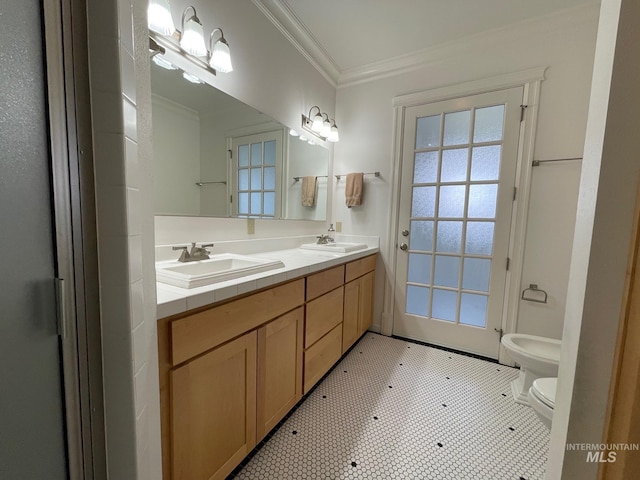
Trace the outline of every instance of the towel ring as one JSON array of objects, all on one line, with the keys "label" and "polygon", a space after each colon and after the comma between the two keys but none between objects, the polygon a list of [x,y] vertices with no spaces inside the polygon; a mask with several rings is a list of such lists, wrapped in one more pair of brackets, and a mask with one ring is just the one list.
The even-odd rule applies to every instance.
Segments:
[{"label": "towel ring", "polygon": [[[539,303],[547,304],[548,296],[547,292],[541,289],[539,289],[537,284],[530,284],[529,287],[524,289],[522,293],[521,298],[523,300],[532,302]],[[543,294],[544,298],[542,300],[535,298],[525,296],[527,292],[534,292]]]}]

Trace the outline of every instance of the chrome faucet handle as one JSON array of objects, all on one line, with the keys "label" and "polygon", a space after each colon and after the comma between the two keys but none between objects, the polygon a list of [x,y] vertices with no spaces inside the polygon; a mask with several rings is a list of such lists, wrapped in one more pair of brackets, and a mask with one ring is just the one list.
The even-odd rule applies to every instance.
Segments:
[{"label": "chrome faucet handle", "polygon": [[188,262],[191,257],[187,246],[174,246],[173,245],[172,250],[182,250],[180,257],[178,259],[179,262]]}]

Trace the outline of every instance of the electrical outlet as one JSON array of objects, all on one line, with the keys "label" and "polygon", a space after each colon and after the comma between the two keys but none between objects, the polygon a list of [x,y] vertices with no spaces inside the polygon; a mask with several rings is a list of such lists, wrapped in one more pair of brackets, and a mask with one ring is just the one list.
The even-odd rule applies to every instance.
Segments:
[{"label": "electrical outlet", "polygon": [[335,227],[336,233],[338,233],[342,231],[342,223],[341,221],[337,221]]},{"label": "electrical outlet", "polygon": [[255,219],[251,218],[247,219],[247,234],[255,234]]}]

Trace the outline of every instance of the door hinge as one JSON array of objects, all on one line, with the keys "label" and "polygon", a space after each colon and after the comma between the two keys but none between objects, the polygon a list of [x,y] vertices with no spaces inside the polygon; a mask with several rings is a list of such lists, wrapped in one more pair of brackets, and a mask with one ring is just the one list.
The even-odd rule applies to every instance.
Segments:
[{"label": "door hinge", "polygon": [[523,122],[525,114],[526,108],[529,106],[525,105],[520,105],[521,111],[521,117],[520,122]]},{"label": "door hinge", "polygon": [[233,203],[233,195],[230,195],[230,203]]},{"label": "door hinge", "polygon": [[515,201],[517,196],[517,187],[514,187],[513,190],[513,201]]},{"label": "door hinge", "polygon": [[64,279],[60,278],[54,278],[55,286],[55,290],[57,309],[57,332],[61,339],[65,341],[67,332],[66,323],[65,293],[65,288]]},{"label": "door hinge", "polygon": [[507,257],[506,262],[506,270],[509,271],[510,267],[510,259],[511,258]]},{"label": "door hinge", "polygon": [[229,155],[229,158],[232,159],[233,157],[233,150],[229,149],[228,151]]},{"label": "door hinge", "polygon": [[502,328],[494,328],[494,331],[500,334],[500,339],[501,339],[504,333]]}]

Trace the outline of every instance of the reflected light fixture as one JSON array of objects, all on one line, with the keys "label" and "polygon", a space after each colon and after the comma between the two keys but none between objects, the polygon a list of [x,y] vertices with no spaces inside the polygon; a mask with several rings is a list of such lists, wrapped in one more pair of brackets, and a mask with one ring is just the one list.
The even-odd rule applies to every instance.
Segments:
[{"label": "reflected light fixture", "polygon": [[289,134],[294,137],[298,137],[299,135],[299,134],[296,130],[292,129],[291,128]]},{"label": "reflected light fixture", "polygon": [[[323,141],[328,141],[335,142],[339,141],[338,128],[335,123],[335,121],[329,118],[328,114],[322,112],[318,106],[312,106],[308,115],[302,114],[302,129]],[[313,113],[317,110],[317,113]]]},{"label": "reflected light fixture", "polygon": [[330,132],[327,138],[328,142],[337,142],[339,141],[339,137],[338,128],[335,123],[335,120],[332,120],[332,124],[330,130]]},{"label": "reflected light fixture", "polygon": [[187,72],[183,72],[183,78],[192,83],[197,84],[203,84],[204,82],[198,77],[194,75]]},{"label": "reflected light fixture", "polygon": [[[210,52],[209,65],[214,69],[223,73],[230,73],[233,69],[231,59],[229,46],[225,38],[221,28],[215,28],[212,32],[209,39],[209,46],[211,53]],[[213,43],[214,36],[218,31],[220,34],[220,38]]]},{"label": "reflected light fixture", "polygon": [[155,55],[152,57],[152,61],[157,65],[167,70],[176,70],[177,68],[172,63],[168,61],[163,57],[159,55]]},{"label": "reflected light fixture", "polygon": [[171,14],[169,0],[150,0],[148,7],[148,28],[153,31],[162,35],[169,36],[173,35],[176,29],[175,28]]},{"label": "reflected light fixture", "polygon": [[[188,6],[183,12],[181,24],[182,30],[180,41],[180,46],[189,53],[195,56],[206,56],[208,53],[205,43],[204,37],[203,26],[198,17],[195,8],[192,6]],[[194,12],[189,15],[188,13],[190,9]]]}]

